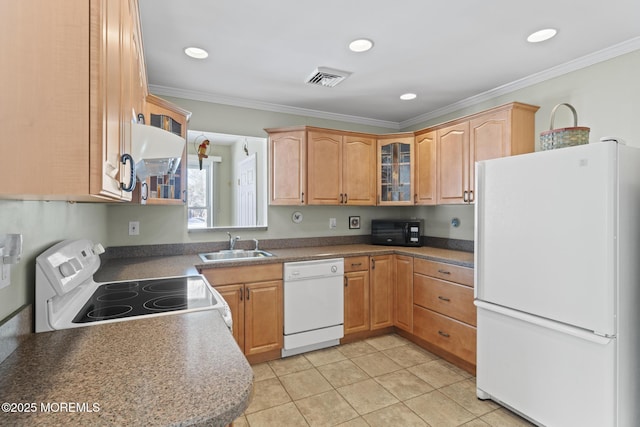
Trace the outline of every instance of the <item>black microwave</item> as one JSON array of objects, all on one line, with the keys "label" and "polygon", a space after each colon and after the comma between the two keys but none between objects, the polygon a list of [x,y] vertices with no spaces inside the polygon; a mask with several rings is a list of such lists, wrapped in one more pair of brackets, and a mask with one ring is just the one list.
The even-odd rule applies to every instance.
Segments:
[{"label": "black microwave", "polygon": [[420,219],[413,220],[402,220],[374,219],[371,224],[372,236],[372,243],[380,245],[409,246],[421,246],[421,237],[424,226],[424,222]]}]

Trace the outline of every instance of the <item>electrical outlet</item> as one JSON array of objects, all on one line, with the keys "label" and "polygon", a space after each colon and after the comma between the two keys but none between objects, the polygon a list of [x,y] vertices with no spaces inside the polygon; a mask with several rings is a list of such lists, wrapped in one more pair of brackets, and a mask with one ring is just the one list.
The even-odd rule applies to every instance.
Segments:
[{"label": "electrical outlet", "polygon": [[140,230],[139,229],[140,225],[139,221],[130,221],[128,230],[129,230],[128,234],[131,236],[139,235],[140,234]]},{"label": "electrical outlet", "polygon": [[330,218],[329,221],[329,225],[330,229],[335,229],[337,226],[336,218]]}]

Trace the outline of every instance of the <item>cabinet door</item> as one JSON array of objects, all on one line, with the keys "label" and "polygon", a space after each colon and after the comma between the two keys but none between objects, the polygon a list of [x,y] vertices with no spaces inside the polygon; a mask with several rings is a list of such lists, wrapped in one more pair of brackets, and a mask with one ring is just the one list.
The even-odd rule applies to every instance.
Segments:
[{"label": "cabinet door", "polygon": [[[140,186],[140,191],[133,197],[142,204],[169,205],[184,205],[186,201],[186,188],[188,168],[187,145],[185,144],[180,162],[174,174],[148,177]],[[145,123],[152,126],[159,127],[186,140],[188,117],[191,113],[163,99],[150,94],[145,100]]]},{"label": "cabinet door", "polygon": [[122,116],[123,99],[128,87],[124,88],[125,79],[129,77],[129,72],[124,73],[128,61],[124,66],[123,61],[127,56],[122,52],[123,44],[123,32],[121,26],[124,7],[129,7],[121,0],[99,2],[102,8],[100,12],[101,24],[100,45],[98,50],[100,67],[99,75],[100,85],[98,98],[95,102],[100,104],[97,109],[103,113],[99,119],[103,124],[101,139],[101,166],[93,172],[90,181],[92,193],[131,200],[131,193],[122,193],[121,182],[128,186],[130,181],[129,166],[121,168],[122,140],[124,133]]},{"label": "cabinet door", "polygon": [[392,139],[378,141],[378,203],[381,205],[413,205],[413,187],[414,183],[413,170],[414,160],[413,141],[414,137],[401,137]]},{"label": "cabinet door", "polygon": [[504,110],[486,114],[471,120],[470,123],[470,146],[469,154],[470,158],[469,167],[469,189],[473,191],[475,184],[475,162],[503,157],[510,155],[510,150],[511,130],[509,116],[509,111]]},{"label": "cabinet door", "polygon": [[273,350],[281,349],[283,345],[283,289],[282,280],[245,284],[245,337],[244,348],[245,356]]},{"label": "cabinet door", "polygon": [[436,136],[436,131],[433,131],[416,136],[415,141],[415,184],[414,203],[420,205],[433,205],[437,203],[437,186],[437,159]]},{"label": "cabinet door", "polygon": [[233,336],[241,350],[244,352],[244,325],[245,321],[244,298],[244,286],[240,284],[234,285],[215,286],[216,289],[226,301],[230,308],[233,324],[232,332]]},{"label": "cabinet door", "polygon": [[376,201],[376,139],[369,137],[361,136],[345,135],[343,138],[342,176],[343,182],[342,186],[343,198],[343,202],[350,205],[375,205]]},{"label": "cabinet door", "polygon": [[371,256],[370,279],[370,308],[371,330],[393,326],[394,290],[394,280],[393,255]]},{"label": "cabinet door", "polygon": [[306,201],[306,149],[305,130],[274,133],[269,136],[270,182],[270,205],[304,205]]},{"label": "cabinet door", "polygon": [[353,272],[345,273],[344,304],[344,335],[356,332],[368,331],[370,326],[370,320],[369,316],[370,312],[369,293],[369,271],[357,271]]},{"label": "cabinet door", "polygon": [[394,299],[395,303],[394,318],[394,325],[409,332],[412,332],[413,326],[413,257],[398,255],[394,255],[395,271],[395,290]]},{"label": "cabinet door", "polygon": [[337,205],[343,202],[342,185],[342,136],[332,133],[326,133],[314,131],[309,131],[307,135],[307,151],[308,180],[307,184],[308,190],[308,204],[313,205]]},{"label": "cabinet door", "polygon": [[438,175],[437,182],[438,189],[437,194],[438,204],[460,204],[468,202],[469,192],[469,122],[464,122],[437,130],[437,152],[438,162],[437,171]]}]

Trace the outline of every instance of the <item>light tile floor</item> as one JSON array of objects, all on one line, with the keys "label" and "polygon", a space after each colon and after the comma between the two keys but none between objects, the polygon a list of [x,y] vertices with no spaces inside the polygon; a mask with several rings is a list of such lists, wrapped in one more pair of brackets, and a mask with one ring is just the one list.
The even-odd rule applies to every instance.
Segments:
[{"label": "light tile floor", "polygon": [[254,365],[254,393],[250,404],[243,416],[234,422],[234,427],[291,426],[383,426],[480,427],[484,426],[503,427],[532,426],[529,422],[490,401],[479,401],[475,395],[475,380],[473,376],[403,338],[395,334],[391,334],[287,358]]}]

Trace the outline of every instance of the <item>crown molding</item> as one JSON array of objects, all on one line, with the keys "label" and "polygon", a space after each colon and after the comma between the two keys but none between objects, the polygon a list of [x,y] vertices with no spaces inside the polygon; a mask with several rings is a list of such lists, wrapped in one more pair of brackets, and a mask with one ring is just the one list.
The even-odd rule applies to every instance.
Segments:
[{"label": "crown molding", "polygon": [[170,96],[193,100],[253,109],[324,119],[333,120],[392,129],[400,130],[398,122],[380,120],[356,116],[347,115],[328,112],[282,105],[221,95],[198,91],[181,89],[164,86],[153,85],[149,85],[149,91],[154,94],[159,95]]},{"label": "crown molding", "polygon": [[401,129],[434,119],[461,109],[475,105],[502,95],[507,94],[568,73],[582,69],[587,67],[634,51],[640,49],[640,37],[636,37],[626,41],[548,69],[528,76],[454,103],[430,112],[399,123]]},{"label": "crown molding", "polygon": [[533,85],[634,51],[640,49],[640,37],[636,37],[626,41],[548,69],[517,80],[410,119],[400,122],[387,121],[288,106],[191,90],[154,85],[149,85],[149,92],[156,94],[246,108],[339,121],[399,130],[472,106],[499,96],[513,92]]}]

